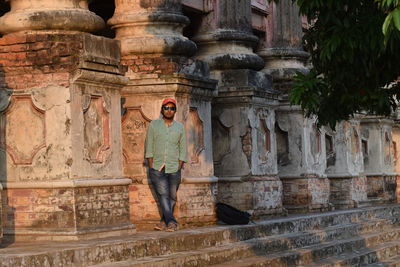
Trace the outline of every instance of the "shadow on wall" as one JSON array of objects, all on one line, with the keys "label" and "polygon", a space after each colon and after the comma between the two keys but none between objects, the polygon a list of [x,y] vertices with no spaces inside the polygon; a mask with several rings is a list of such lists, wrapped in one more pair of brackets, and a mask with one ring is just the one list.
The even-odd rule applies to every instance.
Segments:
[{"label": "shadow on wall", "polygon": [[5,81],[4,69],[0,66],[0,133],[0,181],[3,189],[0,193],[1,196],[0,201],[0,226],[2,229],[0,230],[3,234],[2,242],[0,247],[4,247],[15,242],[15,238],[13,234],[9,235],[5,238],[4,233],[13,233],[15,228],[15,209],[9,201],[6,188],[7,182],[9,178],[7,172],[7,163],[6,140],[6,128],[7,124],[6,117],[6,111],[10,103],[12,92],[8,87]]}]

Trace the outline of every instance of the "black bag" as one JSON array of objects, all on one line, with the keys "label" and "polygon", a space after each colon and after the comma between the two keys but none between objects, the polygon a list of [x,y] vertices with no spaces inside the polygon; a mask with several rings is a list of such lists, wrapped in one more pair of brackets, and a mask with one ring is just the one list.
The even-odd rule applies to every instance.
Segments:
[{"label": "black bag", "polygon": [[216,204],[216,212],[218,220],[230,225],[244,225],[249,223],[251,215],[247,212],[243,211],[241,211],[227,204],[221,203],[220,202]]}]

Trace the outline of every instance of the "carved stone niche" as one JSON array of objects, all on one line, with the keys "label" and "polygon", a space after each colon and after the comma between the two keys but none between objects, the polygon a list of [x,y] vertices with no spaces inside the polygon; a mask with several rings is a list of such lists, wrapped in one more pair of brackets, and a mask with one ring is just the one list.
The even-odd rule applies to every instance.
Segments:
[{"label": "carved stone niche", "polygon": [[130,107],[126,108],[122,118],[122,139],[123,145],[124,167],[124,175],[131,177],[144,177],[146,173],[143,165],[144,159],[145,141],[147,128],[151,120],[145,116],[142,111],[141,107]]},{"label": "carved stone niche", "polygon": [[84,151],[85,159],[93,163],[102,163],[104,162],[107,150],[109,150],[110,146],[110,122],[109,109],[107,104],[104,100],[103,96],[95,95],[84,95],[84,102],[83,106],[84,116],[83,115],[84,122]]},{"label": "carved stone niche", "polygon": [[258,128],[257,129],[257,141],[258,153],[258,157],[261,163],[266,163],[268,160],[268,154],[271,150],[271,135],[270,130],[269,130],[265,121],[265,118],[260,118],[260,123]]},{"label": "carved stone niche", "polygon": [[[7,152],[15,165],[28,165],[32,164],[33,159],[39,150],[45,147],[46,126],[45,123],[45,111],[40,109],[34,105],[30,95],[20,95],[11,97],[11,103],[6,112],[0,113],[0,149]],[[5,110],[6,105],[2,105]]]},{"label": "carved stone niche", "polygon": [[278,123],[275,124],[275,128],[277,147],[277,155],[278,165],[281,166],[285,166],[289,164],[290,164],[289,151],[289,141],[288,132],[283,130],[279,127]]},{"label": "carved stone niche", "polygon": [[200,162],[199,158],[201,153],[205,149],[204,142],[204,131],[203,122],[199,116],[197,108],[191,107],[188,114],[188,123],[186,124],[188,136],[188,144],[187,144],[189,155],[189,164],[196,164]]},{"label": "carved stone niche", "polygon": [[230,132],[229,127],[227,127],[217,118],[219,117],[213,117],[212,120],[212,126],[213,132],[212,130],[213,150],[213,156],[214,164],[216,167],[221,165],[223,159],[226,155],[230,153]]},{"label": "carved stone niche", "polygon": [[384,163],[387,165],[391,164],[393,157],[393,146],[390,135],[391,134],[386,131],[384,133]]},{"label": "carved stone niche", "polygon": [[360,137],[358,132],[356,128],[354,127],[352,127],[351,130],[351,152],[353,160],[353,162],[355,162],[358,155],[360,151]]}]

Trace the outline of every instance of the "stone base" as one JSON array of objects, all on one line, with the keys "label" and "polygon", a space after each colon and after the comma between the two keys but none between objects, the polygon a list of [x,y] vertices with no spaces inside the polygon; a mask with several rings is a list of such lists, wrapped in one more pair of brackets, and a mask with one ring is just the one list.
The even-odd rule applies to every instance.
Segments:
[{"label": "stone base", "polygon": [[280,214],[283,212],[282,201],[282,183],[278,177],[272,177],[253,177],[249,179],[227,177],[223,178],[219,178],[218,189],[218,201],[224,203],[231,205],[241,210],[244,210],[252,214],[252,219],[256,219],[264,216]]},{"label": "stone base", "polygon": [[[177,202],[174,214],[182,228],[186,228],[194,226],[201,226],[214,224],[216,221],[215,207],[216,199],[217,186],[216,182],[211,179],[202,178],[203,180],[184,178],[179,188],[177,196]],[[155,194],[151,185],[146,179],[143,184],[132,184],[129,189],[130,216],[132,221],[136,226],[138,230],[152,230],[155,224],[160,221],[160,213]]]},{"label": "stone base", "polygon": [[330,187],[330,201],[336,209],[345,209],[358,207],[363,202],[367,201],[367,179],[365,176],[355,177],[352,176],[348,177],[329,177]]},{"label": "stone base", "polygon": [[328,178],[311,177],[307,178],[285,177],[280,177],[283,184],[283,204],[284,208],[288,210],[289,213],[301,213],[308,212],[327,211],[333,209],[329,201],[329,195],[330,187]]},{"label": "stone base", "polygon": [[394,175],[377,175],[379,176],[371,175],[367,175],[367,193],[368,199],[372,198],[373,199],[379,199],[385,203],[393,203],[396,199],[397,177]]},{"label": "stone base", "polygon": [[129,222],[128,189],[129,179],[111,179],[109,180],[87,180],[46,183],[37,182],[34,189],[33,183],[8,183],[2,193],[3,218],[5,238],[9,241],[27,241],[50,240],[54,241],[86,239],[130,234],[135,232],[135,227]]}]

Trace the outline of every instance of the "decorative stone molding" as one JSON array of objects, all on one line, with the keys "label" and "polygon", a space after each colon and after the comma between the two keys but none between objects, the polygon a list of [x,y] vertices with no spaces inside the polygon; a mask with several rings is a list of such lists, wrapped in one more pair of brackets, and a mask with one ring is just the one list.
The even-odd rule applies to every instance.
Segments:
[{"label": "decorative stone molding", "polygon": [[151,0],[134,0],[130,1],[122,0],[115,0],[116,7],[114,15],[108,22],[116,32],[116,39],[121,40],[121,51],[123,56],[138,54],[182,55],[187,56],[192,55],[196,50],[196,45],[191,41],[182,35],[183,27],[189,24],[189,19],[181,13],[181,0],[159,0],[155,1]]},{"label": "decorative stone molding", "polygon": [[12,96],[11,104],[7,111],[3,114],[0,114],[0,148],[7,151],[15,165],[30,165],[38,151],[46,146],[45,135],[46,137],[45,111],[40,109],[34,105],[30,95]]},{"label": "decorative stone molding", "polygon": [[61,1],[43,0],[10,0],[11,9],[12,10],[0,18],[0,33],[5,34],[22,31],[52,30],[69,31],[94,32],[99,30],[104,27],[104,22],[99,16],[88,10],[88,0],[65,0]]}]

